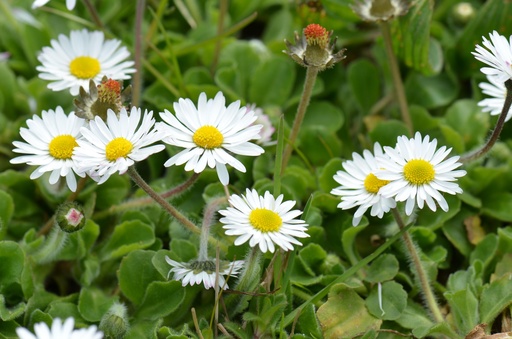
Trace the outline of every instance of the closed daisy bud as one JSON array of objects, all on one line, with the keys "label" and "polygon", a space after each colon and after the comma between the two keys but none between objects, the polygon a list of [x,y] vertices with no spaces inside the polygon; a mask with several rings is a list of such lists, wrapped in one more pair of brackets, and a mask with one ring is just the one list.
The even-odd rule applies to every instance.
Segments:
[{"label": "closed daisy bud", "polygon": [[84,227],[86,220],[82,207],[78,203],[74,202],[67,202],[60,205],[56,213],[56,221],[58,225],[64,232],[71,233],[81,230]]},{"label": "closed daisy bud", "polygon": [[402,0],[364,0],[355,4],[352,8],[356,14],[358,14],[363,20],[370,21],[387,21],[397,16],[401,16],[406,14],[410,6],[406,1]]},{"label": "closed daisy bud", "polygon": [[316,67],[320,71],[333,66],[338,62],[345,58],[344,49],[341,50],[336,53],[332,53],[336,42],[336,37],[330,45],[329,42],[333,31],[328,31],[323,27],[317,24],[310,24],[304,30],[301,38],[296,31],[295,34],[295,45],[294,45],[285,39],[287,50],[282,51],[287,54],[296,62],[302,66],[307,67]]},{"label": "closed daisy bud", "polygon": [[105,314],[102,318],[100,323],[99,328],[105,334],[105,338],[119,339],[123,338],[128,331],[130,327],[127,316],[127,310],[125,305],[121,303],[115,302]]}]

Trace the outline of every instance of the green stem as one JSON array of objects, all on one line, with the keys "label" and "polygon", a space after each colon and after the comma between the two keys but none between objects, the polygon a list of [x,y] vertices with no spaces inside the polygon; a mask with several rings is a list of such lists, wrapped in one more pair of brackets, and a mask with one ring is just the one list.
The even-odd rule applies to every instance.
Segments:
[{"label": "green stem", "polygon": [[[414,273],[420,285],[420,291],[421,291],[435,322],[440,323],[444,321],[444,319],[435,297],[426,272],[421,262],[418,251],[409,233],[403,233],[402,238],[405,244],[412,263]],[[392,211],[394,217],[400,229],[404,229],[405,225],[399,213],[395,207]]]},{"label": "green stem", "polygon": [[83,0],[85,5],[91,16],[96,25],[103,31],[105,30],[105,28],[100,18],[98,13],[93,5],[90,1],[91,0]]},{"label": "green stem", "polygon": [[143,17],[145,6],[145,0],[137,0],[136,10],[135,27],[135,47],[134,60],[135,64],[134,66],[136,71],[133,77],[132,88],[132,106],[138,107],[140,103],[141,92],[142,88],[142,66],[143,40],[142,27]]},{"label": "green stem", "polygon": [[315,67],[308,67],[307,69],[305,82],[304,87],[297,111],[290,135],[288,144],[286,146],[283,156],[281,171],[282,174],[287,165],[293,149],[303,120],[308,106],[309,104],[313,89],[319,69]]},{"label": "green stem", "polygon": [[[224,29],[224,21],[228,8],[228,1],[226,0],[220,0],[219,15],[218,20],[217,31],[217,35],[220,37]],[[218,38],[215,45],[214,57],[212,62],[210,71],[212,76],[215,74],[215,71],[218,63],[219,57],[220,52],[222,44],[222,38]]]},{"label": "green stem", "polygon": [[194,233],[200,234],[201,232],[199,228],[189,220],[186,216],[182,214],[174,207],[163,198],[150,187],[139,174],[136,170],[134,166],[129,167],[127,172],[133,181],[151,197],[155,201],[165,210],[178,221],[189,230]]},{"label": "green stem", "polygon": [[398,102],[402,117],[402,119],[406,125],[411,135],[413,134],[413,126],[408,107],[407,101],[398,63],[396,56],[393,50],[392,40],[390,30],[389,23],[384,20],[381,24],[381,28],[386,52],[389,62],[390,68]]},{"label": "green stem", "polygon": [[509,111],[512,104],[512,79],[510,79],[505,82],[505,86],[507,91],[503,107],[497,122],[495,128],[492,133],[487,142],[479,149],[473,152],[466,154],[461,157],[459,161],[463,163],[467,163],[476,160],[484,155],[490,151],[498,139],[501,133],[503,128]]}]

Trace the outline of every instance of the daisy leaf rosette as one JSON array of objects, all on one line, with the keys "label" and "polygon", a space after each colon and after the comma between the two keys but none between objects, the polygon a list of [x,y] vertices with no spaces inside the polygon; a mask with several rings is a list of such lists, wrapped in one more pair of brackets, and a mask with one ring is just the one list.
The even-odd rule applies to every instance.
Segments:
[{"label": "daisy leaf rosette", "polygon": [[306,233],[308,225],[302,220],[296,218],[303,213],[299,210],[292,210],[296,201],[283,201],[283,195],[280,195],[276,198],[267,191],[264,196],[260,196],[255,189],[251,190],[247,189],[245,195],[232,195],[228,202],[233,206],[218,212],[224,216],[220,220],[225,230],[226,235],[237,236],[234,242],[236,246],[243,244],[248,241],[251,247],[258,245],[262,253],[269,251],[273,253],[277,245],[285,251],[293,250],[295,245],[303,245],[295,238],[305,238],[310,236]]},{"label": "daisy leaf rosette", "polygon": [[58,40],[51,40],[51,47],[44,47],[38,56],[38,60],[42,63],[35,68],[40,72],[39,78],[50,81],[48,88],[55,91],[60,91],[68,89],[73,96],[78,95],[80,87],[88,89],[90,79],[99,84],[104,76],[117,80],[131,79],[130,74],[135,72],[133,61],[125,61],[130,55],[126,47],[120,46],[122,41],[115,39],[105,40],[103,32],[97,31],[90,32],[84,29],[80,31],[71,31],[70,36],[59,35]]},{"label": "daisy leaf rosette", "polygon": [[489,36],[490,40],[486,39],[486,37],[482,37],[483,41],[482,46],[476,45],[474,53],[472,52],[476,59],[486,64],[491,67],[481,67],[481,72],[488,76],[495,76],[499,82],[503,83],[512,78],[512,36],[507,40],[506,36],[500,35],[497,31],[493,31]]},{"label": "daisy leaf rosette", "polygon": [[[481,107],[483,112],[488,112],[492,115],[500,115],[504,107],[507,90],[503,82],[499,81],[496,76],[486,76],[489,82],[485,82],[479,83],[479,86],[482,90],[482,92],[491,97],[481,100],[477,105]],[[509,121],[512,116],[512,107],[507,113],[506,120],[504,121]]]},{"label": "daisy leaf rosette", "polygon": [[363,215],[370,207],[371,209],[370,214],[380,218],[392,208],[396,207],[396,201],[392,198],[383,197],[380,193],[380,189],[386,185],[388,181],[377,178],[374,173],[380,169],[376,157],[385,157],[380,143],[374,143],[374,154],[368,150],[363,151],[363,156],[353,152],[353,160],[349,160],[342,163],[344,171],[339,171],[333,176],[334,180],[341,185],[331,191],[331,194],[340,196],[342,201],[337,206],[344,210],[358,207],[354,214],[352,225],[357,226],[360,222]]},{"label": "daisy leaf rosette", "polygon": [[446,159],[452,149],[444,146],[436,150],[437,144],[437,139],[430,140],[428,135],[423,138],[420,133],[416,132],[415,137],[410,139],[405,136],[398,137],[396,148],[384,147],[385,154],[389,157],[378,157],[379,165],[382,169],[375,173],[380,180],[385,180],[390,182],[380,189],[380,193],[385,197],[394,197],[398,202],[406,201],[405,211],[407,215],[411,215],[416,204],[421,210],[424,206],[424,202],[433,211],[437,210],[436,201],[445,213],[449,208],[448,204],[441,192],[454,195],[463,191],[455,181],[467,173],[463,170],[455,170],[462,165],[459,161],[460,156],[454,156]]},{"label": "daisy leaf rosette", "polygon": [[62,339],[66,338],[73,339],[99,339],[103,338],[103,333],[97,330],[97,326],[93,325],[89,327],[76,330],[74,328],[74,319],[71,317],[66,319],[63,324],[61,318],[55,318],[52,323],[51,328],[44,322],[38,323],[34,325],[34,330],[35,334],[33,334],[27,329],[22,327],[16,328],[16,333],[20,339]]},{"label": "daisy leaf rosette", "polygon": [[[205,289],[209,289],[215,287],[216,273],[216,262],[212,260],[195,260],[187,263],[174,261],[167,256],[164,258],[168,264],[172,267],[168,275],[167,279],[169,279],[170,274],[173,273],[173,279],[182,282],[182,286],[184,287],[188,285],[192,286],[202,284],[204,285]],[[218,284],[220,288],[225,290],[229,288],[225,276],[236,277],[243,266],[244,262],[242,259],[234,262],[222,261],[219,264]]]},{"label": "daisy leaf rosette", "polygon": [[174,115],[167,110],[159,114],[165,122],[158,123],[156,128],[164,135],[163,141],[168,144],[180,147],[185,149],[165,161],[164,166],[180,165],[185,164],[185,170],[200,173],[207,167],[216,169],[220,181],[224,186],[229,184],[229,175],[226,165],[230,165],[240,172],[246,172],[246,167],[232,155],[258,156],[264,152],[263,148],[249,141],[258,140],[262,125],[252,125],[257,118],[253,111],[245,107],[240,107],[240,101],[233,102],[229,106],[225,107],[225,96],[219,91],[214,99],[207,99],[206,93],[200,93],[197,108],[190,99],[181,99],[173,105],[176,115]]},{"label": "daisy leaf rosette", "polygon": [[88,127],[83,127],[81,131],[84,138],[78,142],[74,157],[79,165],[79,169],[82,173],[86,173],[99,184],[103,183],[114,173],[124,174],[135,162],[142,161],[152,154],[162,151],[166,147],[161,144],[151,145],[161,140],[161,136],[153,127],[155,123],[152,113],[145,110],[142,115],[140,108],[132,107],[130,114],[122,107],[118,117],[114,111],[108,110],[106,123],[98,116],[91,120]]},{"label": "daisy leaf rosette", "polygon": [[76,191],[77,183],[75,175],[84,176],[79,170],[78,165],[73,157],[74,150],[82,136],[80,130],[87,122],[83,119],[79,118],[72,112],[67,116],[62,109],[59,105],[55,110],[42,111],[41,117],[36,115],[26,121],[28,128],[20,128],[20,135],[27,142],[14,141],[13,144],[16,148],[12,152],[25,154],[10,160],[10,163],[17,164],[25,163],[32,166],[39,166],[29,175],[32,180],[37,179],[47,172],[51,172],[49,179],[50,184],[56,184],[61,177],[65,177],[68,188],[72,191]]},{"label": "daisy leaf rosette", "polygon": [[[32,5],[32,9],[38,8],[47,4],[50,0],[35,0]],[[69,11],[73,10],[76,4],[76,0],[66,0],[66,6]]]}]

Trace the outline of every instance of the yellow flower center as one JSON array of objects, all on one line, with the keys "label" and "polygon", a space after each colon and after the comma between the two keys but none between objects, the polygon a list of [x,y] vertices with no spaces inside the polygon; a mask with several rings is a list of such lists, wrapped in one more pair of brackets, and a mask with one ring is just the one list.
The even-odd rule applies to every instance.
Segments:
[{"label": "yellow flower center", "polygon": [[388,184],[389,182],[390,181],[378,179],[373,173],[369,173],[371,174],[368,174],[364,181],[364,186],[367,192],[371,193],[376,194],[378,193],[380,188]]},{"label": "yellow flower center", "polygon": [[80,56],[72,60],[69,66],[71,74],[80,79],[91,79],[95,77],[101,70],[100,63],[96,58],[85,56]]},{"label": "yellow flower center", "polygon": [[76,140],[73,136],[65,134],[67,135],[61,135],[54,138],[49,144],[49,152],[51,156],[57,159],[63,159],[61,160],[71,159],[73,152],[74,147],[78,146]]},{"label": "yellow flower center", "polygon": [[422,185],[430,182],[434,180],[435,174],[434,166],[427,161],[420,159],[415,159],[407,162],[407,163],[404,167],[404,176],[406,180],[412,184],[417,185]]},{"label": "yellow flower center", "polygon": [[263,208],[259,208],[252,210],[249,216],[249,220],[252,226],[256,229],[262,232],[274,232],[279,230],[282,224],[282,220],[280,216],[276,212]]},{"label": "yellow flower center", "polygon": [[221,146],[224,140],[222,133],[215,127],[210,125],[205,125],[196,130],[193,136],[193,140],[196,145],[203,148],[208,149],[212,149],[217,148]]},{"label": "yellow flower center", "polygon": [[122,137],[118,137],[109,142],[106,147],[106,158],[110,161],[114,161],[121,157],[126,157],[130,153],[133,148],[132,143],[128,140]]}]

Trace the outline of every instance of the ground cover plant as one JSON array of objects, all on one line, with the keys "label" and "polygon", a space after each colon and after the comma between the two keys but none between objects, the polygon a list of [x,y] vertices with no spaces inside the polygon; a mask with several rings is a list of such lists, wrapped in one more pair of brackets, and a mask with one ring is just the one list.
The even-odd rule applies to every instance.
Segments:
[{"label": "ground cover plant", "polygon": [[0,9],[0,338],[512,338],[512,130],[508,121],[512,114],[512,2],[499,0],[353,0],[239,0],[199,1],[3,0]]}]

